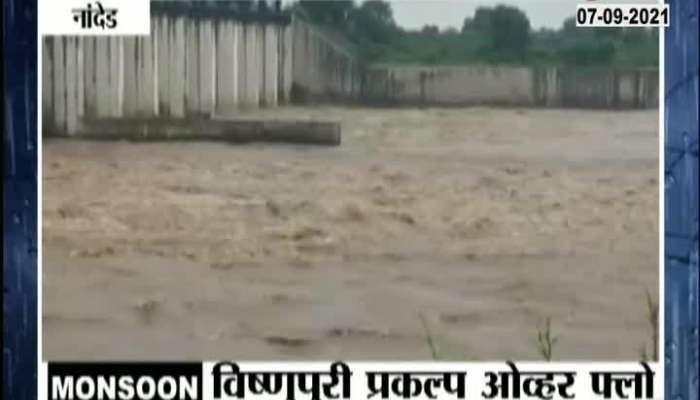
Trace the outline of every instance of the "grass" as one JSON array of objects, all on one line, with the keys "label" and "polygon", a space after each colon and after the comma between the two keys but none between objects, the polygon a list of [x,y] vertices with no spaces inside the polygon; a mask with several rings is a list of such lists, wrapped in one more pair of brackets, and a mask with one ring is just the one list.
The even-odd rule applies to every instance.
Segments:
[{"label": "grass", "polygon": [[551,321],[551,317],[547,317],[543,326],[542,325],[537,327],[537,350],[539,354],[544,360],[548,361],[552,361],[553,351],[555,346],[558,341],[558,337],[557,337],[552,334]]},{"label": "grass", "polygon": [[426,337],[426,341],[430,350],[432,359],[435,360],[439,360],[440,358],[438,349],[434,341],[430,330],[425,317],[421,314],[419,314],[419,318],[423,327]]},{"label": "grass", "polygon": [[652,297],[651,292],[647,289],[645,293],[646,301],[646,319],[649,329],[650,353],[647,348],[647,343],[642,344],[640,351],[640,355],[641,361],[658,361],[659,321],[659,303]]},{"label": "grass", "polygon": [[[552,334],[551,321],[551,317],[547,317],[543,325],[537,327],[537,350],[541,357],[547,361],[551,361],[553,354],[553,350],[559,338]],[[422,326],[425,333],[425,340],[430,352],[432,360],[442,360],[438,347],[426,319],[422,314],[418,314]]]},{"label": "grass", "polygon": [[[658,361],[659,339],[659,305],[658,300],[655,300],[648,288],[645,293],[646,313],[645,317],[649,331],[649,339],[648,343],[643,343],[640,347],[640,358],[642,362]],[[537,351],[540,356],[548,362],[552,360],[555,347],[560,337],[554,335],[552,329],[551,317],[546,317],[543,324],[537,325]],[[419,317],[425,333],[425,339],[433,360],[440,360],[441,358],[438,347],[435,341],[425,317],[419,313]]]}]

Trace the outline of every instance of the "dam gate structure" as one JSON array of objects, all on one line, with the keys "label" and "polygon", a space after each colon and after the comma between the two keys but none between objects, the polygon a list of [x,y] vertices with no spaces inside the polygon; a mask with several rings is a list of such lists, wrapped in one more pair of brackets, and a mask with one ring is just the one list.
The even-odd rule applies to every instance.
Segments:
[{"label": "dam gate structure", "polygon": [[[277,10],[216,10],[199,7],[184,9],[168,6],[168,2],[152,2],[150,36],[51,36],[42,38],[42,113],[44,135],[100,135],[100,123],[117,120],[149,131],[149,126],[175,126],[180,133],[195,121],[239,117],[247,110],[296,103],[356,104],[374,106],[466,106],[475,105],[620,109],[647,109],[658,107],[659,89],[658,70],[638,68],[490,65],[465,65],[367,64],[350,41],[329,27],[315,25],[303,13]],[[329,142],[336,143],[336,132]]]},{"label": "dam gate structure", "polygon": [[106,118],[133,119],[198,119],[236,115],[239,110],[274,106],[288,102],[291,88],[292,63],[291,46],[291,18],[289,14],[269,10],[265,13],[252,11],[242,12],[235,10],[225,13],[213,10],[180,10],[167,7],[152,7],[150,36],[55,36],[42,38],[42,78],[43,86],[42,113],[45,133],[71,136],[86,129],[84,122]]}]

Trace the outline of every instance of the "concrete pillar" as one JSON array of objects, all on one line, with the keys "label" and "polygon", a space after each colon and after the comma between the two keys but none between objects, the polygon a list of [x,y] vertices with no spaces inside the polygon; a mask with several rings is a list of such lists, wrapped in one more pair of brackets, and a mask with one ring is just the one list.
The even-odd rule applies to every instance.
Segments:
[{"label": "concrete pillar", "polygon": [[617,90],[619,94],[619,99],[620,105],[630,107],[638,103],[639,96],[638,93],[638,80],[636,72],[626,73],[619,73],[619,76],[616,82],[618,86]]},{"label": "concrete pillar", "polygon": [[293,23],[293,81],[303,86],[308,89],[313,89],[317,86],[319,86],[317,82],[323,78],[322,71],[317,71],[315,66],[317,65],[315,48],[316,40],[315,34],[308,24],[301,20],[294,18]]},{"label": "concrete pillar", "polygon": [[169,54],[169,89],[170,115],[180,118],[184,117],[185,113],[185,65],[186,61],[185,44],[185,23],[184,18],[176,18],[171,27]]},{"label": "concrete pillar", "polygon": [[149,83],[147,79],[146,62],[147,56],[145,47],[146,45],[146,40],[142,37],[135,37],[136,45],[136,82],[137,80],[136,89],[136,115],[142,116],[146,114],[148,101],[147,97],[149,92],[148,87]]},{"label": "concrete pillar", "polygon": [[232,62],[233,72],[232,76],[233,90],[233,106],[237,109],[241,100],[242,84],[239,79],[242,76],[241,71],[245,69],[245,50],[243,34],[243,28],[242,24],[236,21],[231,21],[233,43],[234,43],[232,51],[233,63]]},{"label": "concrete pillar", "polygon": [[113,36],[107,38],[107,74],[108,80],[107,85],[108,89],[106,93],[99,95],[107,98],[106,111],[106,115],[113,117],[117,117],[121,115],[119,112],[119,71],[119,37]]},{"label": "concrete pillar", "polygon": [[119,73],[118,98],[118,110],[119,116],[124,116],[125,92],[126,79],[125,70],[125,41],[122,36],[118,41],[119,44],[118,49],[118,69]]},{"label": "concrete pillar", "polygon": [[65,72],[66,76],[65,80],[66,84],[66,130],[69,136],[76,133],[78,116],[77,114],[78,108],[78,94],[77,90],[78,86],[77,49],[78,42],[76,36],[69,36],[65,38]]},{"label": "concrete pillar", "polygon": [[281,40],[281,54],[282,58],[281,65],[281,84],[282,102],[289,102],[292,83],[293,82],[292,71],[293,48],[292,43],[293,38],[292,36],[293,30],[290,24],[289,26],[282,27],[281,30],[283,36],[283,40]]},{"label": "concrete pillar", "polygon": [[138,115],[147,116],[152,116],[156,114],[154,98],[154,88],[155,83],[153,69],[153,46],[151,37],[137,37],[139,51],[138,52],[137,72],[138,80],[137,92],[138,96]]},{"label": "concrete pillar", "polygon": [[159,115],[159,83],[158,79],[159,69],[159,60],[158,56],[159,50],[159,41],[155,31],[155,27],[152,23],[151,28],[151,33],[150,40],[152,51],[151,57],[152,61],[152,95],[151,97],[152,101],[150,108],[152,111],[152,115],[157,116]]},{"label": "concrete pillar", "polygon": [[261,55],[258,48],[260,43],[259,40],[259,30],[257,24],[251,23],[245,25],[245,43],[246,49],[245,56],[246,60],[245,77],[243,81],[246,87],[245,94],[242,104],[246,107],[257,107],[259,103],[260,82],[261,68],[260,62],[261,60]]},{"label": "concrete pillar", "polygon": [[85,36],[83,40],[84,67],[83,69],[84,73],[83,78],[85,111],[84,113],[86,117],[95,117],[97,112],[97,99],[96,76],[96,46],[95,37]]},{"label": "concrete pillar", "polygon": [[124,86],[123,109],[123,115],[127,117],[132,117],[137,115],[138,107],[138,84],[137,63],[138,59],[137,55],[138,49],[136,37],[123,37],[123,62]]},{"label": "concrete pillar", "polygon": [[84,77],[85,73],[84,66],[84,44],[85,37],[80,37],[80,36],[76,38],[76,49],[77,55],[76,59],[77,73],[76,79],[77,83],[77,117],[82,118],[85,114]]},{"label": "concrete pillar", "polygon": [[55,127],[57,133],[66,134],[66,106],[65,102],[66,98],[65,69],[65,44],[66,38],[63,36],[57,36],[52,39],[53,44],[54,64],[54,74],[53,87]]},{"label": "concrete pillar", "polygon": [[257,52],[259,71],[259,91],[258,106],[260,107],[265,105],[266,99],[265,95],[266,93],[266,78],[265,74],[266,54],[266,32],[265,25],[266,24],[262,23],[257,25],[257,42]]},{"label": "concrete pillar", "polygon": [[53,127],[54,121],[54,115],[53,104],[54,100],[53,95],[53,71],[54,65],[52,41],[55,39],[51,37],[45,37],[41,40],[42,46],[42,85],[42,130],[50,131]]},{"label": "concrete pillar", "polygon": [[212,115],[214,112],[216,89],[216,66],[215,57],[216,59],[214,28],[213,22],[209,20],[198,20],[199,30],[197,38],[198,42],[198,62],[199,80],[200,106],[199,110],[202,115]]},{"label": "concrete pillar", "polygon": [[265,95],[265,83],[266,85],[265,76],[265,43],[266,45],[265,36],[266,33],[265,24],[256,24],[257,35],[256,36],[257,41],[256,46],[256,71],[258,78],[258,92],[256,106],[258,107],[264,103]]},{"label": "concrete pillar", "polygon": [[547,104],[549,105],[561,106],[561,92],[559,88],[560,81],[559,80],[559,70],[555,67],[553,67],[548,70],[547,78],[548,84],[547,83],[548,91],[547,97],[548,99]]},{"label": "concrete pillar", "polygon": [[637,103],[636,101],[637,106],[645,107],[649,107],[647,100],[647,91],[648,93],[647,84],[647,78],[646,80],[647,75],[643,72],[637,72],[637,91],[636,95]]},{"label": "concrete pillar", "polygon": [[248,39],[247,30],[245,29],[245,25],[239,22],[234,22],[234,34],[237,38],[238,45],[236,51],[236,64],[237,68],[236,75],[236,105],[239,107],[246,103],[247,96],[247,65]]},{"label": "concrete pillar", "polygon": [[109,75],[110,79],[109,84],[109,105],[110,115],[113,117],[118,117],[122,116],[122,103],[121,99],[123,88],[123,66],[122,53],[123,37],[113,36],[109,38]]},{"label": "concrete pillar", "polygon": [[216,71],[217,75],[216,94],[216,113],[222,115],[234,115],[237,104],[237,89],[238,67],[237,59],[238,51],[238,39],[236,32],[234,21],[219,21],[216,33]]},{"label": "concrete pillar", "polygon": [[185,23],[185,65],[185,111],[186,115],[198,115],[200,112],[199,74],[198,50],[198,24],[196,20],[188,18]]},{"label": "concrete pillar", "polygon": [[97,116],[102,117],[107,117],[112,116],[112,102],[110,97],[111,93],[111,68],[110,63],[110,38],[105,36],[95,38],[96,44],[96,92]]},{"label": "concrete pillar", "polygon": [[299,82],[299,79],[301,74],[300,69],[301,63],[300,59],[303,51],[302,46],[301,34],[302,36],[301,28],[298,21],[293,16],[291,25],[292,37],[292,51],[291,55],[292,61],[292,73],[293,81]]},{"label": "concrete pillar", "polygon": [[278,40],[277,41],[277,103],[279,104],[284,102],[285,95],[283,90],[285,79],[284,74],[285,52],[285,41],[284,26],[276,26]]},{"label": "concrete pillar", "polygon": [[262,26],[265,30],[264,43],[264,61],[263,65],[264,69],[264,103],[268,106],[276,106],[278,102],[279,76],[278,78],[279,58],[279,35],[278,26],[271,24]]},{"label": "concrete pillar", "polygon": [[158,105],[158,115],[168,115],[170,112],[169,106],[170,102],[169,73],[170,69],[169,58],[169,48],[171,44],[169,40],[169,18],[164,16],[156,19],[156,40],[158,41],[157,50],[157,69]]}]

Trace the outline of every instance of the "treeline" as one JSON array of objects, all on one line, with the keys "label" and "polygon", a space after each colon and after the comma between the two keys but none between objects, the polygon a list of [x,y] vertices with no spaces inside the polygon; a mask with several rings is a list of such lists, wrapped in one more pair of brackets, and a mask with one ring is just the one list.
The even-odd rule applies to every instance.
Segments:
[{"label": "treeline", "polygon": [[151,10],[156,12],[201,13],[211,12],[214,13],[231,14],[254,15],[279,14],[283,12],[282,0],[151,0]]},{"label": "treeline", "polygon": [[296,0],[291,3],[278,0],[160,0],[152,3],[152,9],[184,12],[231,13],[243,15],[277,15],[295,12],[302,14],[314,22],[339,32],[355,46],[367,62],[442,64],[488,63],[589,65],[658,66],[658,33],[657,29],[633,28],[577,28],[573,17],[566,20],[559,29],[532,29],[527,15],[515,6],[478,7],[473,16],[466,17],[461,28],[442,30],[434,25],[427,25],[418,30],[406,30],[396,25],[391,4],[384,0]]},{"label": "treeline", "polygon": [[433,25],[427,25],[419,30],[404,30],[396,24],[390,2],[382,0],[367,0],[360,3],[352,0],[300,0],[291,7],[305,14],[317,24],[325,25],[339,31],[355,44],[368,62],[441,64],[490,63],[646,66],[658,66],[658,34],[656,30],[640,28],[576,28],[573,17],[565,21],[561,28],[533,30],[526,14],[516,7],[501,5],[493,7],[479,7],[473,16],[466,17],[461,30],[453,29],[442,30]]}]

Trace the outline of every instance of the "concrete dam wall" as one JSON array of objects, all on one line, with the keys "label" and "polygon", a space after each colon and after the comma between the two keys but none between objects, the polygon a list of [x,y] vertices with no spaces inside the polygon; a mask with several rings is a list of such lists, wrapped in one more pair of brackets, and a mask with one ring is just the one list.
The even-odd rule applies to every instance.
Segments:
[{"label": "concrete dam wall", "polygon": [[627,69],[575,67],[534,67],[477,65],[461,66],[379,65],[371,65],[365,71],[361,98],[364,103],[382,105],[503,105],[596,108],[654,108],[658,106],[658,71],[654,69]]},{"label": "concrete dam wall", "polygon": [[292,101],[301,103],[309,101],[350,102],[388,106],[423,106],[496,105],[621,109],[658,107],[658,69],[571,66],[567,67],[542,67],[499,65],[440,65],[436,66],[414,65],[365,64],[352,44],[331,28],[314,25],[301,16],[295,15],[292,24],[293,40]]},{"label": "concrete dam wall", "polygon": [[293,82],[292,93],[293,101],[302,103],[312,101],[338,101],[357,100],[361,90],[362,71],[359,59],[352,46],[341,37],[328,29],[313,25],[301,16],[294,16],[292,24],[293,36]]},{"label": "concrete dam wall", "polygon": [[658,107],[658,71],[651,69],[632,69],[471,65],[466,66],[364,65],[354,47],[331,29],[315,26],[301,16],[280,14],[250,16],[153,12],[150,36],[114,36],[110,37],[70,36],[45,37],[42,41],[42,110],[44,133],[71,135],[93,128],[95,120],[119,118],[127,121],[160,120],[176,121],[239,115],[241,110],[282,104],[320,101],[394,106],[467,105],[503,105],[627,109]]},{"label": "concrete dam wall", "polygon": [[176,119],[234,115],[240,109],[272,106],[289,101],[292,80],[292,43],[290,17],[242,19],[212,15],[185,16],[154,13],[151,20],[151,36],[78,37],[66,36],[45,37],[42,42],[43,121],[45,133],[72,134],[80,131],[82,120],[105,118],[169,118]]}]

